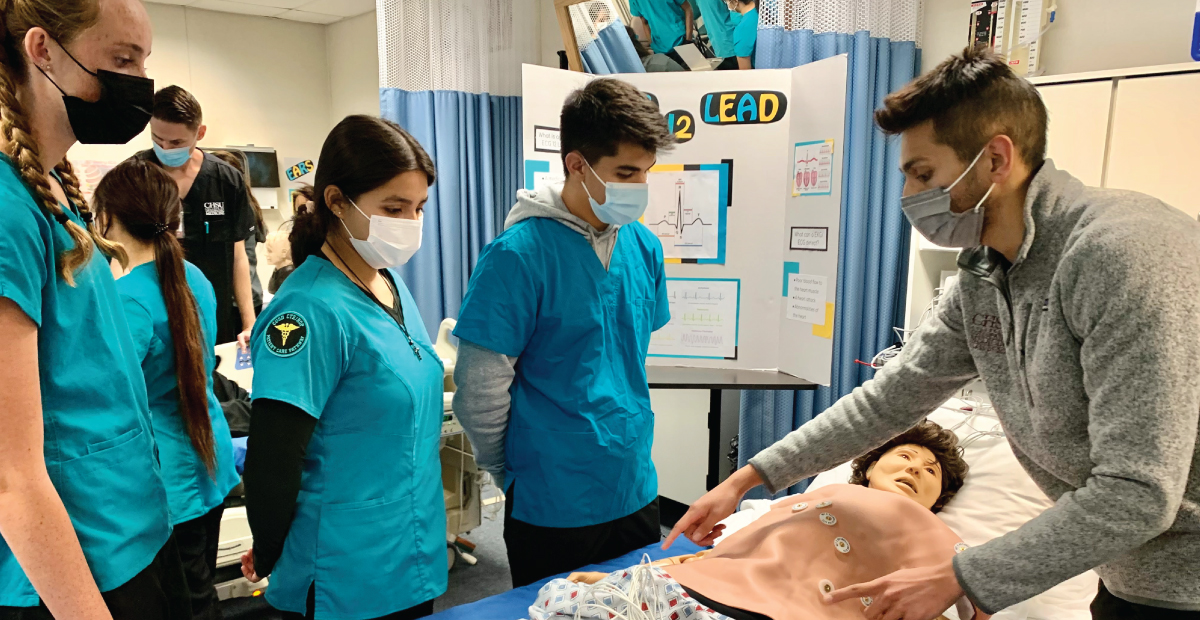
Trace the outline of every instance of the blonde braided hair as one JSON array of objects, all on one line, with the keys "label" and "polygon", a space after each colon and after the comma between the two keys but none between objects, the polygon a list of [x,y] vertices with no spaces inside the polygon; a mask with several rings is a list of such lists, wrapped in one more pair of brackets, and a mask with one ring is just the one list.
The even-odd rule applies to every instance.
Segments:
[{"label": "blonde braided hair", "polygon": [[[104,240],[89,222],[87,229],[69,219],[53,193],[40,157],[39,145],[33,138],[26,113],[16,95],[16,88],[26,82],[27,64],[19,45],[28,31],[35,27],[43,27],[52,38],[62,44],[70,41],[97,21],[99,14],[96,0],[0,0],[0,133],[4,140],[4,152],[12,161],[20,177],[43,209],[64,227],[72,239],[74,247],[62,253],[57,260],[59,276],[74,287],[74,273],[91,261],[94,245],[117,256],[125,255],[123,250]],[[59,173],[63,190],[88,220],[86,205],[71,165],[65,159],[55,167]]]}]

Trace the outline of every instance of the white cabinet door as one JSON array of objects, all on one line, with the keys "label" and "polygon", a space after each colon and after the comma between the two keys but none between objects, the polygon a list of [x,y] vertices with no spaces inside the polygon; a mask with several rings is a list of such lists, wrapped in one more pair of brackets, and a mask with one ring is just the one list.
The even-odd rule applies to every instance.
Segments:
[{"label": "white cabinet door", "polygon": [[1049,85],[1038,88],[1049,113],[1047,156],[1053,160],[1057,168],[1069,172],[1088,186],[1101,186],[1104,164],[1104,156],[1112,91],[1112,81],[1102,81]]},{"label": "white cabinet door", "polygon": [[1116,93],[1113,128],[1107,172],[1107,187],[1133,190],[1149,194],[1195,217],[1200,213],[1200,106],[1200,73],[1124,79],[1120,81]]}]

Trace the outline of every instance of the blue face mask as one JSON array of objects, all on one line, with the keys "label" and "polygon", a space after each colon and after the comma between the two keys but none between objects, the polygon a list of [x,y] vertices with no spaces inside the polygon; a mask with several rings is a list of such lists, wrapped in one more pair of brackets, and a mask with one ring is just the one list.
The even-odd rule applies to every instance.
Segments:
[{"label": "blue face mask", "polygon": [[602,204],[598,203],[591,195],[584,182],[583,186],[588,196],[593,212],[600,221],[610,225],[623,226],[636,221],[641,218],[648,206],[649,194],[649,187],[647,183],[624,183],[606,182],[600,178],[585,159],[585,164],[594,176],[605,184],[605,193],[606,201]]},{"label": "blue face mask", "polygon": [[153,149],[157,157],[162,164],[169,168],[177,168],[182,166],[188,161],[191,156],[192,147],[182,147],[174,149],[163,149],[157,143],[153,143]]}]

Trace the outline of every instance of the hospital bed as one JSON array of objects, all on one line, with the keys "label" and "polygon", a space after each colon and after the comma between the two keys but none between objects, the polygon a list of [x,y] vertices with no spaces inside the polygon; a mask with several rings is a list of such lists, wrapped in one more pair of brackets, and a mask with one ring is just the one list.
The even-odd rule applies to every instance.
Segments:
[{"label": "hospital bed", "polygon": [[[516,620],[528,617],[527,610],[536,598],[541,587],[553,578],[548,578],[531,585],[515,589],[472,603],[452,608],[429,617],[432,620]],[[686,540],[680,540],[668,551],[663,551],[658,542],[615,559],[583,567],[579,570],[597,572],[610,572],[638,564],[644,556],[649,556],[652,561],[668,557],[697,553],[701,548]],[[567,577],[566,573],[557,577]]]},{"label": "hospital bed", "polygon": [[[1001,431],[999,423],[987,405],[953,398],[928,418],[956,432],[964,449],[964,456],[971,468],[962,489],[938,516],[968,544],[980,545],[1018,527],[1053,505],[1021,468]],[[1089,571],[1042,594],[992,616],[996,620],[1087,620],[1091,618],[1088,607],[1098,588],[1098,576]],[[437,620],[451,620],[483,618],[490,620],[516,620],[528,617],[528,610],[544,581],[436,614],[430,618]],[[699,548],[684,539],[680,539],[666,553],[654,545],[608,562],[579,569],[587,571],[608,572],[638,564],[644,552],[653,559],[693,553]],[[773,502],[769,500],[742,501],[741,509],[723,522],[727,528],[717,543],[765,514]],[[850,475],[850,464],[846,463],[817,477],[810,486],[810,491],[832,484],[847,483]],[[953,608],[945,614],[952,620],[959,620]]]}]

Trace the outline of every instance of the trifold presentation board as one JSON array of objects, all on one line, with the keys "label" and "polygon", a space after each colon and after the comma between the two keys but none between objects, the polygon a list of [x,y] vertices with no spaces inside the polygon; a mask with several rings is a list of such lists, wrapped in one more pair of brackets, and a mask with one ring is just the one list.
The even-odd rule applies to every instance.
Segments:
[{"label": "trifold presentation board", "polygon": [[650,73],[597,76],[530,65],[523,66],[523,140],[526,190],[564,179],[558,130],[562,104],[570,93],[596,78],[610,77],[630,82],[658,105],[678,141],[673,150],[662,154],[648,176],[650,204],[642,221],[664,244],[672,322],[651,337],[649,365],[776,370],[822,384],[830,383],[838,262],[844,143],[847,58],[843,55],[788,70]]}]

